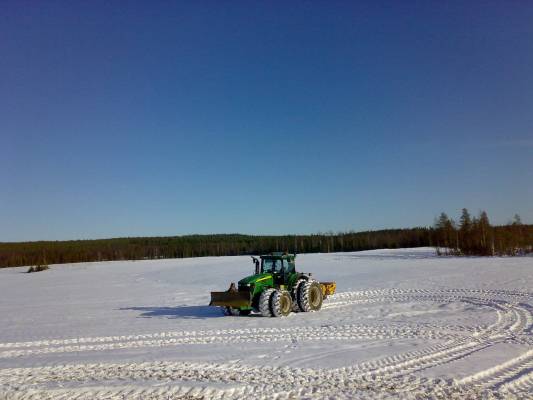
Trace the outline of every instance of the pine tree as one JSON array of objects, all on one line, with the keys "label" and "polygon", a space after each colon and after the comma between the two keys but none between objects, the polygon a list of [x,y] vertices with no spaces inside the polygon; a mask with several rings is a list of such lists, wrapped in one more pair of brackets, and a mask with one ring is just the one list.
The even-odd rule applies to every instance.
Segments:
[{"label": "pine tree", "polygon": [[478,223],[479,224],[480,242],[482,252],[486,255],[494,255],[494,243],[493,238],[491,232],[491,227],[487,213],[484,211],[482,211],[479,216]]},{"label": "pine tree", "polygon": [[467,248],[468,250],[471,240],[471,235],[472,227],[473,223],[470,215],[467,209],[463,207],[462,212],[460,219],[460,244],[457,246],[462,249],[460,251],[464,253]]},{"label": "pine tree", "polygon": [[437,247],[441,246],[445,248],[446,255],[448,254],[450,249],[458,250],[458,246],[455,225],[454,221],[449,218],[446,213],[442,212],[438,218],[435,223],[435,228],[437,232]]},{"label": "pine tree", "polygon": [[463,207],[462,212],[462,214],[460,218],[460,229],[465,232],[469,231],[471,229],[472,225],[472,220],[470,215],[467,209]]}]

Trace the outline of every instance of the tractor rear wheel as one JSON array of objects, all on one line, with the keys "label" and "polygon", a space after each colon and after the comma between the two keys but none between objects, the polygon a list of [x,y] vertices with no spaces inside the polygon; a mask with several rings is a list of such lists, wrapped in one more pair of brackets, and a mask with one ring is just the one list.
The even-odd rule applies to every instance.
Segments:
[{"label": "tractor rear wheel", "polygon": [[289,315],[292,309],[292,300],[290,295],[288,291],[282,290],[276,290],[271,298],[271,311],[273,316],[276,317],[286,316]]},{"label": "tractor rear wheel", "polygon": [[295,283],[293,287],[291,292],[292,302],[292,311],[295,312],[301,312],[302,310],[299,304],[299,293],[301,286],[308,280],[304,279],[298,279]]},{"label": "tractor rear wheel", "polygon": [[320,285],[318,281],[313,280],[309,280],[302,285],[299,291],[299,306],[304,312],[315,311],[320,310],[323,301],[323,297],[322,290]]},{"label": "tractor rear wheel", "polygon": [[272,295],[275,291],[276,290],[271,288],[269,289],[265,289],[261,294],[259,299],[259,303],[258,307],[260,312],[262,316],[267,317],[271,317],[272,315],[270,304],[271,299]]}]

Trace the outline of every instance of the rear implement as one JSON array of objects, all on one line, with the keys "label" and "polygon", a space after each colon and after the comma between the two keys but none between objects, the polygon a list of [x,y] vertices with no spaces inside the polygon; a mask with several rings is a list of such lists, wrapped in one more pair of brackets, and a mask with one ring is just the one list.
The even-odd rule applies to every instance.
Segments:
[{"label": "rear implement", "polygon": [[320,282],[324,299],[325,299],[329,296],[334,294],[336,290],[336,282]]}]

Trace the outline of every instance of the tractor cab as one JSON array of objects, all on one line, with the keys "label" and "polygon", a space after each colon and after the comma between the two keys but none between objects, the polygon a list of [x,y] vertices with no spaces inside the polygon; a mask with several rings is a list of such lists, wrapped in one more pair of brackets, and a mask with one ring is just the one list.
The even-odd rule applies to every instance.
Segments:
[{"label": "tractor cab", "polygon": [[262,257],[261,268],[261,273],[280,273],[284,270],[283,260],[270,257]]},{"label": "tractor cab", "polygon": [[293,254],[281,253],[272,253],[272,254],[260,256],[261,260],[260,269],[260,274],[272,274],[275,283],[280,284],[287,284],[291,275],[295,273],[295,257]]},{"label": "tractor cab", "polygon": [[259,256],[259,259],[255,257],[251,257],[255,265],[255,276],[263,278],[265,275],[269,275],[273,277],[274,283],[279,284],[287,284],[290,279],[290,277],[296,273],[295,268],[295,254],[279,253],[272,253]]}]

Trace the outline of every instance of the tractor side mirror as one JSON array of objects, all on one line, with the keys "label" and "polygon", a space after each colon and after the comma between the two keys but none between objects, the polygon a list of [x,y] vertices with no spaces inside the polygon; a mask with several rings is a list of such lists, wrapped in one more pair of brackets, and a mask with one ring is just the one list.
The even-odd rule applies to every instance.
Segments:
[{"label": "tractor side mirror", "polygon": [[260,273],[260,264],[258,259],[254,257],[252,257],[253,261],[255,265],[255,273],[256,275]]}]

